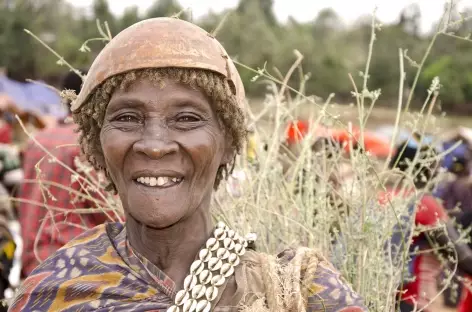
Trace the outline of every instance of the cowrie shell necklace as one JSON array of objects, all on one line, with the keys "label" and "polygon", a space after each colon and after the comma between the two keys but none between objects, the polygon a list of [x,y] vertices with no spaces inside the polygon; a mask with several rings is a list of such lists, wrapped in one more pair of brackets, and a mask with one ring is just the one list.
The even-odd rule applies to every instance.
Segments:
[{"label": "cowrie shell necklace", "polygon": [[207,240],[205,246],[199,251],[198,258],[191,264],[189,273],[184,280],[184,288],[176,293],[173,305],[166,312],[208,312],[212,310],[212,303],[218,296],[221,286],[225,283],[226,279],[233,275],[236,267],[240,262],[240,257],[244,255],[249,242],[256,240],[255,234],[250,234],[245,238],[241,236],[222,222],[219,222],[213,232],[213,236]]}]

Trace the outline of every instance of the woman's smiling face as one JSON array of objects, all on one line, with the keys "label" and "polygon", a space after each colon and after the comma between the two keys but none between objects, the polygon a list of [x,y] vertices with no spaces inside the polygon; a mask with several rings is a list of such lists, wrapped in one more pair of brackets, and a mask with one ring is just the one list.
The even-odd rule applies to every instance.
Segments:
[{"label": "woman's smiling face", "polygon": [[140,223],[153,228],[167,228],[191,216],[200,208],[205,209],[209,204],[218,168],[232,160],[233,152],[226,139],[224,132],[212,107],[210,99],[200,90],[181,83],[166,81],[162,87],[145,79],[138,79],[125,90],[118,89],[111,98],[106,111],[100,139],[107,170],[117,189],[127,215]]}]

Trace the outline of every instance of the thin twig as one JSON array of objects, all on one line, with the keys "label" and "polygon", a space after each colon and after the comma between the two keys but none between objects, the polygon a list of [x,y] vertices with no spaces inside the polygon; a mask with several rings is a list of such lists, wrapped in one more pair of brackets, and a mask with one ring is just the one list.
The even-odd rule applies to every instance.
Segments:
[{"label": "thin twig", "polygon": [[232,12],[233,11],[228,11],[223,17],[216,27],[215,28],[211,33],[211,36],[216,38],[219,32],[223,27],[229,16]]},{"label": "thin twig", "polygon": [[59,95],[61,94],[61,91],[54,87],[46,83],[39,81],[31,79],[26,79],[27,82],[33,83],[47,88],[53,91]]},{"label": "thin twig", "polygon": [[296,58],[295,62],[294,62],[285,76],[284,80],[283,80],[281,88],[279,92],[279,97],[283,97],[284,94],[287,87],[288,82],[290,79],[294,71],[296,70],[303,60],[303,56],[298,50],[294,50],[294,55],[295,53]]},{"label": "thin twig", "polygon": [[402,49],[399,49],[399,62],[400,66],[399,85],[398,97],[397,110],[395,121],[394,130],[391,140],[390,145],[390,149],[386,160],[384,164],[384,170],[386,170],[391,160],[393,152],[396,142],[396,138],[399,128],[400,121],[402,109],[403,99],[404,95],[403,94],[403,90],[405,82],[404,59]]},{"label": "thin twig", "polygon": [[24,29],[24,31],[35,39],[40,43],[52,53],[59,59],[59,64],[63,64],[67,66],[68,68],[79,76],[83,78],[84,76],[80,71],[76,69],[70,64],[60,55],[53,49],[47,44],[37,36],[30,31],[26,29]]}]

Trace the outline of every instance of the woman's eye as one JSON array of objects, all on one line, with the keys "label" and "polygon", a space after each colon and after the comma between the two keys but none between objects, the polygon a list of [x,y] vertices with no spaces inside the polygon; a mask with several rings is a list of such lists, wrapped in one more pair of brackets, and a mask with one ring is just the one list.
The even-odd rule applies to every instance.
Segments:
[{"label": "woman's eye", "polygon": [[200,119],[198,117],[190,115],[187,115],[183,116],[179,116],[177,119],[178,122],[198,122]]},{"label": "woman's eye", "polygon": [[137,120],[137,118],[135,116],[131,115],[121,115],[116,118],[116,121],[125,122],[136,122]]}]

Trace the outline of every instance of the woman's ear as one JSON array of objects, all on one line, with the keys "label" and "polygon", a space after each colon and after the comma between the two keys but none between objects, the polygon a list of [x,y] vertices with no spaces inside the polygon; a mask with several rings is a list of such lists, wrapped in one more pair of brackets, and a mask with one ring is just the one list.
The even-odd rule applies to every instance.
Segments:
[{"label": "woman's ear", "polygon": [[226,134],[225,140],[226,138],[225,142],[224,151],[221,163],[221,165],[223,165],[229,164],[233,161],[236,154],[236,150],[233,144],[233,139],[231,136],[227,135]]},{"label": "woman's ear", "polygon": [[236,155],[236,151],[235,151],[234,147],[230,146],[232,147],[227,147],[225,148],[221,164],[224,165],[230,164],[234,159]]}]

